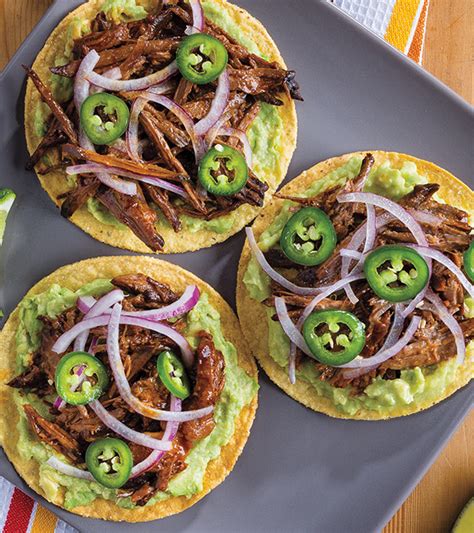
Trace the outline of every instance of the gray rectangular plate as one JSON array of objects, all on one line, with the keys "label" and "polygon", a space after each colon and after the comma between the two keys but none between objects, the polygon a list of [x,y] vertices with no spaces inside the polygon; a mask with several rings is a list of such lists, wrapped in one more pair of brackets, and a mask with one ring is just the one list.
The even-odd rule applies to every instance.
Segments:
[{"label": "gray rectangular plate", "polygon": [[[470,408],[474,389],[471,385],[430,410],[406,418],[376,423],[335,420],[308,410],[284,395],[261,374],[260,406],[248,444],[230,477],[204,500],[178,516],[149,524],[133,525],[107,523],[106,531],[219,532],[276,532],[299,531],[335,532],[348,531],[365,533],[381,529],[418,482]],[[299,104],[299,144],[289,174],[290,178],[326,157],[361,149],[383,149],[404,152],[436,162],[472,185],[472,117],[469,106],[449,89],[327,3],[310,0],[238,0],[263,22],[278,44],[288,65],[297,72],[306,102]],[[23,129],[24,74],[20,64],[31,64],[52,29],[78,1],[57,0],[1,75],[2,168],[0,185],[14,188],[19,196],[2,253],[0,280],[3,307],[9,313],[34,283],[62,265],[90,257],[124,253],[95,241],[60,216],[32,173],[25,172],[26,152]],[[243,241],[242,233],[223,244],[195,253],[167,257],[207,280],[233,304],[237,263]],[[103,532],[104,523],[88,520],[52,507],[61,517],[85,533]],[[4,456],[0,456],[0,473],[29,492]]]}]

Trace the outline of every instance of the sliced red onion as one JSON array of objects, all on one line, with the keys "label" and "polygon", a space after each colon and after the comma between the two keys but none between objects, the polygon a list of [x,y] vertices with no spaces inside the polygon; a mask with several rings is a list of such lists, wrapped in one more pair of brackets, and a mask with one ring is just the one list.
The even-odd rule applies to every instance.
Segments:
[{"label": "sliced red onion", "polygon": [[230,136],[235,137],[242,143],[243,151],[247,165],[250,169],[252,166],[252,158],[253,156],[251,147],[247,135],[241,130],[233,128],[221,128],[218,132],[218,136]]},{"label": "sliced red onion", "polygon": [[[188,366],[192,366],[194,357],[191,347],[184,337],[171,327],[163,324],[140,318],[136,318],[127,316],[122,316],[120,320],[120,324],[136,326],[151,330],[170,338],[180,347],[182,354],[184,363]],[[109,315],[103,315],[84,320],[74,326],[60,337],[52,347],[52,351],[59,354],[65,352],[70,345],[82,332],[99,327],[108,325],[109,321]]]},{"label": "sliced red onion", "polygon": [[140,432],[131,429],[109,413],[98,400],[93,400],[89,405],[101,421],[111,430],[126,440],[145,447],[155,450],[166,451],[170,450],[172,446],[171,442],[161,439],[157,439]]},{"label": "sliced red onion", "polygon": [[466,277],[459,267],[454,262],[441,252],[433,248],[425,246],[418,246],[410,244],[405,245],[415,250],[424,257],[432,259],[438,262],[453,273],[457,278],[471,298],[474,298],[474,286]]},{"label": "sliced red onion", "polygon": [[394,344],[390,347],[380,351],[372,357],[367,358],[357,357],[352,361],[344,365],[339,366],[338,368],[364,368],[376,366],[386,361],[398,353],[409,343],[416,331],[422,318],[418,316],[414,316],[403,336]]},{"label": "sliced red onion", "polygon": [[438,315],[441,320],[451,332],[454,336],[457,352],[457,364],[463,364],[466,352],[466,348],[463,331],[458,322],[452,315],[444,304],[439,296],[434,293],[430,288],[426,294],[426,298],[431,304],[424,304],[423,308],[431,311]]},{"label": "sliced red onion", "polygon": [[147,102],[144,98],[137,98],[134,102],[132,106],[129,121],[128,128],[126,134],[126,140],[128,152],[132,160],[137,161],[141,160],[138,149],[138,138],[139,116],[145,106]]},{"label": "sliced red onion", "polygon": [[[126,376],[122,360],[120,355],[119,338],[119,327],[121,323],[125,323],[139,326],[148,322],[142,319],[135,319],[127,317],[121,317],[121,304],[116,304],[113,309],[109,322],[107,342],[107,348],[110,366],[112,370],[115,382],[121,397],[133,410],[145,417],[157,420],[162,420],[179,422],[183,422],[196,419],[209,414],[213,411],[214,407],[212,406],[196,410],[177,413],[154,408],[145,404],[133,395]],[[149,322],[147,323],[153,326],[159,325]]]},{"label": "sliced red onion", "polygon": [[[83,319],[85,320],[102,315],[114,305],[123,300],[124,294],[122,290],[118,289],[114,289],[99,299],[86,314]],[[86,330],[79,335],[75,340],[74,345],[74,351],[84,351],[89,334],[89,331]]]},{"label": "sliced red onion", "polygon": [[[405,318],[403,314],[404,304],[396,304],[394,316],[392,325],[383,345],[379,351],[380,352],[393,346],[399,339],[403,330]],[[342,372],[345,379],[353,379],[365,374],[378,367],[380,365],[376,364],[368,367],[352,369],[344,369]]]},{"label": "sliced red onion", "polygon": [[197,161],[199,161],[204,153],[205,148],[203,139],[197,135],[192,117],[185,109],[171,99],[154,91],[148,91],[140,93],[139,97],[146,100],[152,101],[164,107],[177,116],[178,119],[181,120],[186,131],[191,140]]},{"label": "sliced red onion", "polygon": [[349,284],[353,282],[364,278],[364,274],[359,271],[343,279],[339,280],[333,284],[324,288],[324,290],[311,301],[306,307],[298,322],[297,328],[301,328],[304,322],[309,316],[317,305],[326,298],[339,290],[341,290]]},{"label": "sliced red onion", "polygon": [[[120,80],[122,77],[120,67],[113,67],[102,74],[103,76],[113,80]],[[90,90],[90,94],[94,94],[104,92],[104,89],[100,87],[94,86],[96,85],[91,85]]]},{"label": "sliced red onion", "polygon": [[442,223],[442,219],[436,216],[429,212],[411,209],[409,207],[408,211],[417,221],[423,224],[431,225],[436,226]]},{"label": "sliced red onion", "polygon": [[230,116],[226,111],[208,131],[205,136],[205,145],[209,148],[213,145],[215,140],[218,135],[220,130],[224,127],[225,123],[229,120]]},{"label": "sliced red onion", "polygon": [[258,246],[253,231],[251,227],[247,227],[245,230],[248,241],[254,257],[258,262],[264,272],[272,279],[283,287],[296,294],[303,295],[312,295],[321,292],[321,288],[313,288],[301,287],[291,282],[272,268],[265,258],[263,253]]},{"label": "sliced red onion", "polygon": [[85,315],[90,309],[97,301],[94,297],[90,296],[80,296],[77,301],[76,304],[79,310]]},{"label": "sliced red onion", "polygon": [[375,209],[373,205],[367,204],[366,207],[367,212],[366,229],[366,239],[363,250],[363,254],[369,252],[374,246],[375,241],[377,233],[377,225]]},{"label": "sliced red onion", "polygon": [[424,231],[412,215],[405,209],[397,203],[382,196],[373,193],[355,192],[338,195],[337,200],[341,203],[363,203],[381,208],[388,212],[404,224],[414,236],[416,240],[420,245],[424,246],[428,245]]},{"label": "sliced red onion", "polygon": [[74,101],[77,112],[80,116],[80,111],[83,103],[89,95],[90,88],[90,84],[86,77],[88,75],[92,72],[100,58],[99,54],[95,50],[91,50],[84,58],[80,64],[74,80]]},{"label": "sliced red onion", "polygon": [[[155,450],[144,460],[133,467],[132,469],[130,478],[134,478],[139,476],[157,464],[166,453]],[[176,436],[179,426],[179,422],[167,422],[165,431],[163,436],[163,440],[172,442]],[[182,401],[171,394],[170,409],[171,412],[181,412]]]},{"label": "sliced red onion", "polygon": [[[197,303],[200,296],[200,292],[197,286],[193,285],[189,285],[177,301],[167,306],[162,307],[158,309],[152,309],[144,311],[132,311],[122,312],[122,316],[127,316],[147,319],[153,321],[162,321],[177,317],[190,311]],[[81,311],[86,314],[95,302],[95,298],[91,300],[88,300],[87,303],[83,300],[81,304]],[[110,314],[110,309],[104,311],[104,315]]]},{"label": "sliced red onion", "polygon": [[296,382],[296,345],[293,343],[290,344],[289,365],[289,370],[288,368],[289,376],[289,380],[291,384],[295,384]]},{"label": "sliced red onion", "polygon": [[220,74],[214,99],[213,99],[209,113],[195,125],[195,129],[196,135],[201,136],[205,135],[215,124],[223,114],[227,106],[230,93],[230,81],[227,69]]},{"label": "sliced red onion", "polygon": [[292,343],[294,344],[308,356],[313,357],[312,353],[297,326],[294,324],[289,315],[285,301],[283,297],[275,297],[275,306],[277,315],[280,323],[285,333]]},{"label": "sliced red onion", "polygon": [[192,10],[193,21],[192,26],[187,26],[185,33],[189,35],[202,32],[204,28],[204,15],[202,7],[200,0],[189,0],[190,5]]},{"label": "sliced red onion", "polygon": [[47,460],[46,464],[52,468],[66,475],[73,477],[90,481],[96,481],[92,475],[89,471],[79,469],[60,460],[53,456],[52,456]]},{"label": "sliced red onion", "polygon": [[92,72],[86,75],[86,79],[94,85],[110,91],[118,92],[123,91],[133,91],[142,90],[147,88],[164,82],[179,71],[175,60],[174,60],[166,67],[159,71],[147,76],[141,78],[125,80],[114,80],[102,75]]},{"label": "sliced red onion", "polygon": [[[98,177],[107,185],[117,190],[126,188],[130,190],[124,194],[136,194],[136,186],[134,183],[121,180],[112,176],[108,175],[111,180],[110,184],[103,181],[102,177],[105,171],[142,182],[156,186],[174,193],[185,198],[187,194],[183,188],[175,184],[153,176],[144,176],[123,170],[117,167],[109,167],[96,163],[85,163],[66,167],[66,173],[70,175],[92,173],[97,173]],[[117,188],[117,181],[119,184]]]},{"label": "sliced red onion", "polygon": [[345,257],[359,261],[364,259],[364,254],[360,252],[353,250],[345,248],[342,248],[339,253],[343,257]]}]

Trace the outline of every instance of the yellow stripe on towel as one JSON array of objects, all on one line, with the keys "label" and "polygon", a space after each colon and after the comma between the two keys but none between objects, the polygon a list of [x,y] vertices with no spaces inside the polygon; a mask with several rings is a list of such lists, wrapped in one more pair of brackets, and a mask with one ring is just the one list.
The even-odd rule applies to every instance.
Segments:
[{"label": "yellow stripe on towel", "polygon": [[384,38],[401,52],[406,53],[411,43],[413,36],[423,4],[420,0],[396,0]]},{"label": "yellow stripe on towel", "polygon": [[30,533],[54,533],[58,519],[54,514],[39,504],[37,505],[36,513],[34,517],[34,521],[30,531]]}]

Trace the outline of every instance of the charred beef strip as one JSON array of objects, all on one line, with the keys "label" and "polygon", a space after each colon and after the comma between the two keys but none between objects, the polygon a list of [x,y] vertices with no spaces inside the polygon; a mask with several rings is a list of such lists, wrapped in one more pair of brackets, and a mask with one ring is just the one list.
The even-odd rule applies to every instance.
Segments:
[{"label": "charred beef strip", "polygon": [[[196,353],[197,359],[195,384],[193,392],[191,396],[185,403],[186,410],[196,409],[215,404],[222,391],[225,381],[225,362],[222,353],[215,348],[212,338],[207,332],[200,332],[200,341]],[[213,413],[204,417],[188,422],[183,423],[180,427],[183,437],[189,446],[195,441],[203,438],[211,433],[215,426]]]},{"label": "charred beef strip", "polygon": [[86,203],[88,199],[95,196],[99,188],[100,184],[99,180],[93,177],[81,177],[75,188],[67,192],[64,196],[64,200],[61,206],[61,215],[66,218],[71,217],[80,207]]},{"label": "charred beef strip", "polygon": [[63,454],[75,463],[80,462],[80,450],[79,445],[76,440],[54,422],[49,421],[43,417],[30,405],[26,403],[23,407],[31,428],[40,440],[46,444],[51,446],[58,452]]},{"label": "charred beef strip", "polygon": [[54,98],[49,88],[44,84],[36,73],[24,64],[23,67],[27,73],[28,76],[34,84],[40,94],[42,99],[49,107],[65,135],[69,138],[70,142],[76,144],[78,143],[78,139],[74,125],[61,107]]},{"label": "charred beef strip", "polygon": [[164,245],[164,240],[157,232],[156,228],[157,216],[155,211],[149,207],[147,203],[138,196],[129,196],[101,186],[98,190],[96,197],[118,220],[129,227],[137,237],[145,243],[148,247],[154,251],[161,251]]},{"label": "charred beef strip", "polygon": [[143,274],[130,274],[117,277],[112,280],[112,284],[130,294],[138,296],[143,295],[143,303],[140,307],[147,308],[154,308],[160,305],[168,305],[176,301],[179,297],[169,287]]}]

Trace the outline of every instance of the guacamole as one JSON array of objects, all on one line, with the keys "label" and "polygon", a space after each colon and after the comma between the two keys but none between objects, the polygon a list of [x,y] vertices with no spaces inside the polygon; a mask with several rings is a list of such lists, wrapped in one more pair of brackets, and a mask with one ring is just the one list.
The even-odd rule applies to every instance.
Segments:
[{"label": "guacamole", "polygon": [[[253,169],[257,177],[265,172],[269,174],[278,168],[278,160],[282,142],[281,135],[283,127],[282,120],[276,107],[262,102],[260,111],[247,134],[253,153]],[[202,5],[206,16],[221,27],[251,52],[264,57],[256,42],[244,32],[228,13],[208,0],[203,0]],[[106,0],[102,6],[102,10],[110,20],[116,23],[138,20],[147,17],[146,2],[134,0]],[[221,217],[208,221],[184,215],[180,217],[182,221],[184,228],[193,233],[205,230],[220,234],[228,232],[233,226],[239,215],[238,210]],[[77,17],[70,24],[67,34],[67,42],[63,56],[56,58],[55,66],[65,65],[70,61],[73,41],[85,35],[90,32],[90,23]],[[73,88],[71,79],[56,75],[52,75],[50,80],[52,93],[60,102],[66,101],[70,98]],[[125,228],[117,219],[96,202],[89,201],[86,206],[90,213],[102,224]],[[40,137],[46,133],[46,121],[49,114],[49,108],[44,104],[39,104],[35,113],[35,130]],[[158,226],[169,223],[160,217]]]},{"label": "guacamole", "polygon": [[[206,294],[202,294],[198,303],[187,316],[187,325],[184,333],[191,345],[197,346],[197,333],[202,330],[211,333],[216,346],[224,355],[226,366],[226,379],[224,388],[214,412],[216,426],[210,435],[195,444],[186,458],[187,468],[172,479],[166,491],[157,493],[147,505],[175,496],[184,496],[189,497],[201,491],[203,487],[203,479],[209,461],[219,456],[221,448],[229,442],[234,432],[235,421],[243,408],[251,402],[258,390],[258,383],[239,366],[235,347],[223,337],[220,320],[220,313],[210,304]],[[98,497],[113,500],[121,507],[132,508],[136,506],[127,498],[117,499],[117,491],[106,488],[97,483],[83,480],[64,475],[45,464],[49,456],[58,454],[53,449],[37,440],[31,432],[22,408],[23,403],[30,403],[45,417],[49,416],[44,404],[34,394],[22,395],[15,390],[14,397],[20,415],[18,449],[22,457],[26,460],[33,458],[40,464],[39,475],[40,485],[50,499],[55,498],[59,491],[64,490],[64,506],[69,509],[88,504]],[[45,292],[26,299],[20,304],[20,324],[16,336],[18,373],[30,363],[31,355],[40,344],[41,324],[37,316],[44,315],[53,317],[75,304],[78,296],[91,295],[98,297],[110,290],[112,286],[108,280],[97,280],[75,291],[54,284]]]},{"label": "guacamole", "polygon": [[[330,399],[341,412],[352,416],[361,408],[388,414],[395,407],[413,403],[436,399],[454,379],[457,365],[454,357],[439,364],[428,367],[403,370],[399,378],[391,380],[384,380],[378,376],[361,394],[353,395],[353,387],[339,388],[319,379],[320,374],[311,361],[304,362],[297,371],[297,377],[311,384],[320,396]],[[368,178],[365,189],[397,200],[412,191],[415,185],[427,183],[426,177],[418,174],[416,163],[405,161],[400,169],[394,168],[385,163],[373,169]],[[314,196],[331,187],[343,185],[347,180],[355,178],[359,173],[362,161],[362,157],[352,157],[349,161],[317,181],[302,193],[301,197]],[[269,354],[275,362],[283,368],[287,368],[290,343],[279,322],[270,319],[275,313],[275,308],[267,308],[268,338]],[[243,277],[243,281],[251,298],[261,302],[270,296],[270,278],[266,275],[252,255]],[[290,208],[295,204],[290,201],[285,201],[282,208],[273,221],[260,236],[258,243],[262,251],[266,251],[278,244],[283,227],[292,215]],[[465,299],[466,316],[474,315],[474,305],[471,299]],[[467,345],[467,359],[474,355],[474,341]]]}]

